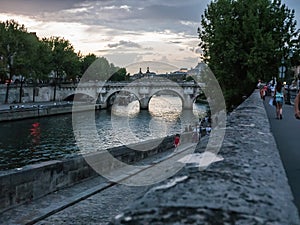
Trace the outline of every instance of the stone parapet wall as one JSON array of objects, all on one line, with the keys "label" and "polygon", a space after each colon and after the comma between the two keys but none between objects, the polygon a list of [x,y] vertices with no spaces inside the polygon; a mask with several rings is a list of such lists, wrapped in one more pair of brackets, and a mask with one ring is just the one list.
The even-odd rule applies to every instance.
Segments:
[{"label": "stone parapet wall", "polygon": [[[133,224],[137,225],[142,224],[170,225],[177,224],[195,224],[199,225],[206,224],[277,225],[299,225],[300,221],[297,209],[293,202],[292,194],[274,137],[270,131],[270,124],[263,104],[257,90],[227,117],[227,127],[224,141],[218,155],[224,158],[223,160],[212,164],[207,168],[203,170],[193,164],[188,164],[174,176],[150,188],[144,196],[142,196],[120,214],[113,219],[110,224]],[[205,144],[197,146],[196,152],[205,152]]]}]

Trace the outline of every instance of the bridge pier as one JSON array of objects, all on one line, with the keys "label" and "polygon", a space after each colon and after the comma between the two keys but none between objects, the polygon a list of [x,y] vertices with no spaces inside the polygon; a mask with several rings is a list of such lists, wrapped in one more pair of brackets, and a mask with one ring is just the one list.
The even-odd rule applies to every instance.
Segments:
[{"label": "bridge pier", "polygon": [[139,100],[140,104],[140,109],[144,110],[148,110],[149,106],[150,97],[145,97]]},{"label": "bridge pier", "polygon": [[183,109],[192,109],[193,107],[194,98],[189,96],[190,95],[184,95],[184,98],[182,102],[183,104]]}]

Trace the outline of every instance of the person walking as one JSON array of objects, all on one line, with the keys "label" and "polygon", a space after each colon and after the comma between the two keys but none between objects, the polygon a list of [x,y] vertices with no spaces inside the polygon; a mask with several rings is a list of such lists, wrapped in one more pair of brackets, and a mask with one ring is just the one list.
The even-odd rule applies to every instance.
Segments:
[{"label": "person walking", "polygon": [[180,135],[178,134],[176,134],[174,140],[174,147],[177,148],[179,146],[180,142]]},{"label": "person walking", "polygon": [[281,120],[282,118],[282,107],[284,99],[284,90],[283,85],[281,81],[278,81],[276,85],[274,96],[276,103],[276,118]]},{"label": "person walking", "polygon": [[264,87],[260,79],[258,81],[257,87],[259,90],[260,95],[261,99],[265,100],[264,99],[264,91],[263,87]]},{"label": "person walking", "polygon": [[199,127],[201,127],[197,125],[199,124],[195,124],[195,126],[193,130],[192,137],[192,141],[193,143],[197,143],[199,140]]}]

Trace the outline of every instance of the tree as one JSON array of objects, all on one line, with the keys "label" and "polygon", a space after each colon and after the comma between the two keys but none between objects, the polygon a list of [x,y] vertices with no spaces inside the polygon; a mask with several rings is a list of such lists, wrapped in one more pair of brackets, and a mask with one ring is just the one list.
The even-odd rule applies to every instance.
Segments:
[{"label": "tree", "polygon": [[219,82],[225,97],[227,107],[230,110],[232,106],[238,105],[242,100],[242,95],[248,95],[253,89],[255,84],[258,79],[268,80],[275,76],[278,76],[278,68],[281,62],[281,58],[286,58],[289,49],[297,49],[296,42],[300,32],[296,28],[296,21],[294,21],[294,10],[290,10],[278,0],[258,0],[254,1],[240,0],[217,0],[210,3],[201,18],[201,26],[198,30],[200,41],[200,45],[203,51],[203,59],[209,66],[215,75]]},{"label": "tree", "polygon": [[110,63],[109,63],[107,59],[103,57],[97,57],[97,58],[93,63],[88,66],[84,72],[85,72],[84,77],[83,76],[84,81],[92,80],[105,81],[109,80],[113,74],[119,70],[119,68],[114,66],[114,64]]},{"label": "tree", "polygon": [[20,85],[19,100],[20,104],[22,102],[23,90],[23,84],[26,78],[33,78],[35,75],[35,61],[37,53],[37,51],[39,43],[38,39],[35,33],[22,32],[22,34],[20,38],[22,40],[23,46],[18,53],[18,55],[16,63],[16,70],[18,75],[21,75]]},{"label": "tree", "polygon": [[129,80],[129,76],[126,71],[126,68],[122,68],[120,69],[114,73],[113,74],[110,78],[109,80],[112,81],[116,81],[116,82]]},{"label": "tree", "polygon": [[57,37],[52,37],[48,38],[43,38],[42,42],[44,42],[48,45],[51,50],[52,61],[51,65],[52,65],[54,75],[53,79],[54,85],[54,90],[53,101],[57,100],[56,99],[56,94],[57,82],[61,82],[63,79],[70,78],[76,78],[80,71],[79,56],[79,55],[75,53],[74,48],[71,43],[63,38]]},{"label": "tree", "polygon": [[36,90],[37,83],[48,81],[50,72],[53,69],[51,65],[52,59],[51,50],[47,44],[45,42],[41,41],[36,37],[36,41],[37,39],[38,41],[34,49],[34,52],[32,52],[31,57],[30,63],[28,65],[30,69],[30,74],[29,79],[31,79],[33,83],[33,97],[32,101],[35,102]]},{"label": "tree", "polygon": [[49,79],[49,75],[52,70],[53,70],[52,59],[52,50],[50,46],[45,42],[41,40],[39,40],[38,47],[37,45],[36,52],[32,60],[33,64],[32,67],[32,76],[33,80],[41,82],[43,81],[47,81]]},{"label": "tree", "polygon": [[97,60],[97,56],[94,54],[89,54],[85,56],[84,56],[81,61],[81,75],[83,75],[88,68],[89,68],[89,66]]},{"label": "tree", "polygon": [[12,79],[13,75],[18,74],[22,74],[25,70],[25,65],[24,61],[26,61],[26,55],[25,54],[28,42],[26,41],[26,37],[27,31],[24,25],[19,25],[16,21],[12,20],[8,20],[1,23],[0,28],[1,35],[0,36],[0,55],[3,63],[6,70],[6,74],[8,74],[8,78],[9,82],[7,84],[5,99],[5,103],[8,103],[9,91],[10,82]]},{"label": "tree", "polygon": [[81,72],[80,55],[76,53],[73,51],[67,51],[66,58],[66,60],[63,66],[65,74],[66,74],[65,80],[72,81],[74,81],[80,76]]}]

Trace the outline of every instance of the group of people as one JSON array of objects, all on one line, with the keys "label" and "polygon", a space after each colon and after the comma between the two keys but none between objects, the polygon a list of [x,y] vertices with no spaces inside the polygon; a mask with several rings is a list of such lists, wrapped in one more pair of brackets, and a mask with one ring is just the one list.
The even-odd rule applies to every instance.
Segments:
[{"label": "group of people", "polygon": [[257,89],[258,87],[260,91],[260,95],[261,99],[265,100],[265,96],[269,95],[273,95],[275,91],[276,81],[275,79],[273,80],[267,84],[263,84],[260,79],[258,82],[257,87]]},{"label": "group of people", "polygon": [[261,80],[259,80],[257,86],[260,90],[260,96],[264,101],[267,92],[269,89],[271,97],[273,98],[269,101],[275,106],[276,106],[276,119],[282,120],[283,118],[283,114],[282,107],[284,102],[285,92],[284,86],[282,82],[281,81],[275,82],[275,80],[273,80],[272,84],[264,85],[261,82]]},{"label": "group of people", "polygon": [[[185,132],[192,132],[192,142],[194,143],[198,143],[202,135],[210,134],[210,133],[212,129],[211,126],[211,118],[208,116],[207,116],[203,118],[199,118],[199,123],[195,123],[195,126],[189,125],[190,126],[185,128]],[[174,140],[174,147],[177,148],[180,144],[180,134],[176,134]]]},{"label": "group of people", "polygon": [[[280,81],[279,81],[274,85],[274,91],[272,90],[271,92],[272,100],[271,100],[276,107],[276,119],[282,120],[283,118],[283,112],[282,107],[284,102],[285,96],[286,95],[284,86],[282,82]],[[295,99],[294,104],[295,119],[300,119],[300,91],[299,91]],[[268,88],[266,85],[262,85],[261,81],[260,79],[257,86],[260,90],[260,95],[263,100],[265,100],[265,96],[267,92]]]}]

